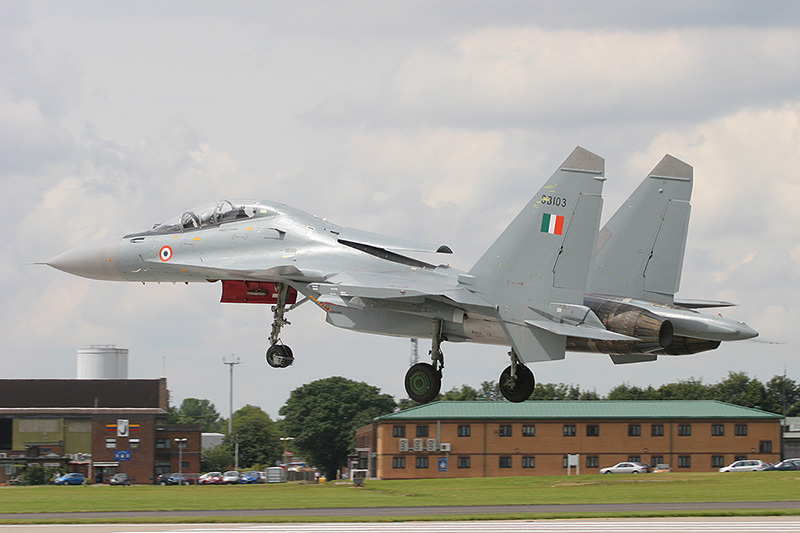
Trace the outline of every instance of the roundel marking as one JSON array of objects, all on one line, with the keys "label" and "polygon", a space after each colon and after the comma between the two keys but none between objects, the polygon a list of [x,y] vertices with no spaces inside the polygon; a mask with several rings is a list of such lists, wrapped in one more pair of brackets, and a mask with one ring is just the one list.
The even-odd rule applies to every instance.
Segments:
[{"label": "roundel marking", "polygon": [[160,249],[159,253],[159,257],[162,262],[166,262],[170,260],[172,258],[173,252],[171,247],[169,246],[164,246]]}]

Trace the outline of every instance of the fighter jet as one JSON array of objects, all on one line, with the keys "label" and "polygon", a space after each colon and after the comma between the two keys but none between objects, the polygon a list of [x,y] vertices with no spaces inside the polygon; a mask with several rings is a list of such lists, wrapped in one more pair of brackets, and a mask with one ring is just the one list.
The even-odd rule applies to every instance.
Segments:
[{"label": "fighter jet", "polygon": [[[689,353],[716,348],[721,340],[741,340],[758,334],[744,324],[694,312],[673,301],[682,264],[688,214],[686,165],[670,157],[657,166],[628,202],[632,209],[622,208],[599,233],[605,166],[604,159],[578,146],[468,272],[410,257],[409,252],[453,253],[447,245],[420,243],[340,226],[283,204],[270,201],[226,200],[195,208],[147,231],[84,245],[67,251],[45,263],[57,269],[90,279],[148,282],[222,282],[222,302],[272,304],[273,318],[266,359],[271,367],[284,368],[294,363],[294,352],[279,339],[287,312],[308,300],[324,311],[327,322],[337,327],[376,334],[431,339],[431,362],[412,365],[405,375],[405,389],[411,399],[424,404],[439,395],[444,364],[443,342],[470,342],[509,346],[510,363],[498,380],[503,396],[514,403],[528,399],[536,384],[528,363],[565,358],[566,350],[608,352],[616,362],[651,360],[662,354]],[[631,232],[628,224],[641,223],[641,228]]]}]

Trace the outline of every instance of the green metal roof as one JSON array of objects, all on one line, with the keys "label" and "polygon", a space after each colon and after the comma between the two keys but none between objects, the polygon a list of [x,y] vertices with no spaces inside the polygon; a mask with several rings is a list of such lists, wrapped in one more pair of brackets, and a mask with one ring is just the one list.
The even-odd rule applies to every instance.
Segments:
[{"label": "green metal roof", "polygon": [[379,417],[375,420],[397,421],[406,420],[427,420],[500,419],[504,420],[521,419],[529,420],[544,419],[781,419],[781,415],[750,408],[709,400],[690,401],[672,400],[630,401],[626,400],[603,400],[599,401],[529,401],[518,403],[499,401],[438,401]]}]

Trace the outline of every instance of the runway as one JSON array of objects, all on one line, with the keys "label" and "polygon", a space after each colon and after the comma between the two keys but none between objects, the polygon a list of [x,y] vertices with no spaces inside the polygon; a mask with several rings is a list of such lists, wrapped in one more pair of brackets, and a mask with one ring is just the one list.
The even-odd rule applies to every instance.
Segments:
[{"label": "runway", "polygon": [[644,533],[674,532],[679,533],[738,532],[800,532],[800,520],[796,517],[757,517],[751,518],[715,517],[704,519],[635,519],[492,521],[359,523],[313,523],[197,525],[182,524],[166,525],[56,525],[0,526],[0,533],[18,532],[23,533],[110,533],[494,533],[498,532],[519,533],[607,533],[611,532]]},{"label": "runway", "polygon": [[173,511],[133,511],[28,513],[22,514],[0,513],[0,520],[7,519],[61,520],[82,519],[113,520],[142,518],[167,519],[185,518],[194,519],[213,517],[231,518],[236,517],[363,517],[402,517],[456,515],[467,517],[471,515],[516,514],[532,514],[537,513],[573,515],[586,515],[586,513],[708,511],[754,509],[759,510],[796,509],[800,515],[800,500],[789,501],[721,502],[641,503],[609,504],[550,504],[528,505],[439,506],[336,508],[268,509],[187,510]]}]

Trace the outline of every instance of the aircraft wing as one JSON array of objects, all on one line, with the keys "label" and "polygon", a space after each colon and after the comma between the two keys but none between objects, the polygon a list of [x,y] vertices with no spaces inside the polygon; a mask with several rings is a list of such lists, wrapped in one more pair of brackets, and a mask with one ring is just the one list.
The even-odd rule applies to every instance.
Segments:
[{"label": "aircraft wing", "polygon": [[437,253],[452,253],[452,250],[446,245],[439,245],[404,239],[392,237],[376,233],[350,228],[343,228],[338,235],[338,241],[345,243],[350,243],[397,252],[398,251],[407,251]]},{"label": "aircraft wing", "polygon": [[[433,300],[447,306],[464,311],[478,312],[484,314],[496,314],[496,306],[459,284],[451,277],[420,269],[407,272],[353,272],[341,273],[331,277],[323,283],[311,283],[308,288],[320,295],[319,302],[349,306],[361,307],[364,300],[381,301],[396,301],[396,310],[403,312],[413,312],[414,308],[402,303],[421,302],[425,300]],[[380,305],[391,309],[392,304]]]}]

